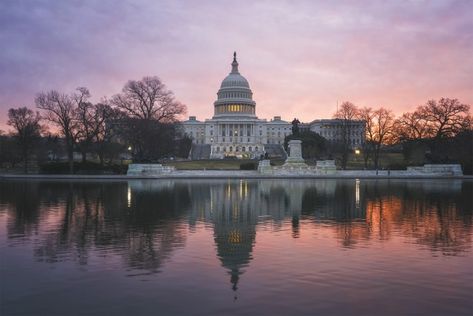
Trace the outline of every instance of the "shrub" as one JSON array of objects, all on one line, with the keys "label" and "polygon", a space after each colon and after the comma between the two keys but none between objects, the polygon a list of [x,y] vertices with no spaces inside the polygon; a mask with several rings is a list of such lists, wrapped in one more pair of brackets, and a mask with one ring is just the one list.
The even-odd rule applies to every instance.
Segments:
[{"label": "shrub", "polygon": [[240,166],[240,170],[257,170],[257,163],[253,162],[248,162],[246,163],[241,163]]},{"label": "shrub", "polygon": [[[98,163],[92,162],[84,162],[86,163],[78,162],[74,162],[74,173],[77,174],[126,174],[128,166],[126,165],[116,165],[118,164],[110,165],[105,165],[103,166]],[[45,164],[40,165],[40,169],[41,173],[50,174],[69,174],[69,166],[68,162],[50,162]]]},{"label": "shrub", "polygon": [[392,163],[388,164],[386,168],[384,169],[397,170],[405,170],[407,169],[407,165],[404,163],[399,162],[397,163]]}]

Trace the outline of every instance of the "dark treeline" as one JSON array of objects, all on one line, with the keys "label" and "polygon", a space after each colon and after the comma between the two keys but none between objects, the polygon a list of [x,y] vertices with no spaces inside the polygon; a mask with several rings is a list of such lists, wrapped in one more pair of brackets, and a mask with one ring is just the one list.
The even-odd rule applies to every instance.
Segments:
[{"label": "dark treeline", "polygon": [[375,109],[368,107],[360,108],[349,102],[344,102],[333,117],[342,121],[340,140],[335,143],[330,143],[316,133],[308,131],[299,131],[298,120],[293,120],[293,135],[286,137],[286,145],[289,139],[297,138],[303,141],[303,154],[304,158],[326,159],[336,155],[340,157],[340,165],[344,170],[347,165],[349,154],[354,151],[350,143],[351,125],[352,120],[365,121],[365,141],[359,149],[362,156],[365,168],[380,168],[380,154],[384,152],[397,151],[403,153],[405,165],[418,165],[426,163],[461,163],[465,174],[473,173],[473,122],[469,105],[463,104],[456,99],[442,98],[438,100],[429,100],[426,104],[419,106],[412,112],[407,112],[396,118],[393,112],[382,107]]},{"label": "dark treeline", "polygon": [[138,81],[131,80],[126,83],[121,93],[116,94],[110,100],[104,99],[98,103],[90,102],[91,94],[87,88],[81,87],[70,93],[64,93],[54,90],[38,93],[34,100],[38,112],[26,107],[12,108],[8,111],[8,124],[13,130],[8,134],[0,133],[0,166],[7,164],[14,168],[18,164],[22,163],[26,174],[28,171],[28,162],[34,157],[38,164],[58,160],[63,157],[67,158],[69,172],[74,174],[74,153],[80,153],[83,165],[89,157],[94,156],[101,166],[110,165],[117,159],[130,156],[135,162],[154,162],[161,158],[171,156],[186,157],[190,149],[191,141],[185,136],[177,118],[186,112],[186,106],[175,99],[174,94],[156,77],[145,77]]}]

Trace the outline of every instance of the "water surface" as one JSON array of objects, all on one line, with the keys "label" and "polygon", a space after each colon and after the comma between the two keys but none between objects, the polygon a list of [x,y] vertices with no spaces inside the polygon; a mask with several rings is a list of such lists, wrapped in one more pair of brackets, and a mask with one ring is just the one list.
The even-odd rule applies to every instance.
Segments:
[{"label": "water surface", "polygon": [[12,181],[0,181],[0,315],[289,315],[471,315],[473,311],[473,270],[472,239],[473,182],[458,180],[148,180],[112,181]]}]

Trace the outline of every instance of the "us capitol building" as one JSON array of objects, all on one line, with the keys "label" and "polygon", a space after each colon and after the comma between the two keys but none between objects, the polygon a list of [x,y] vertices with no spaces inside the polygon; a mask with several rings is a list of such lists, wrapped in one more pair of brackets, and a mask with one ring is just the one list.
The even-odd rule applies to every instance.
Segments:
[{"label": "us capitol building", "polygon": [[[282,120],[280,116],[275,116],[272,120],[260,119],[256,116],[256,104],[253,98],[253,93],[246,78],[240,74],[236,54],[234,53],[231,72],[224,78],[217,93],[217,99],[214,103],[214,115],[211,119],[207,119],[203,122],[197,120],[195,116],[190,116],[188,120],[183,122],[184,131],[193,141],[191,156],[195,159],[219,159],[227,157],[246,158],[257,158],[266,153],[273,153],[284,152],[282,145],[286,136],[292,134],[292,124]],[[316,132],[330,140],[324,132],[329,129],[333,129],[333,136],[336,137],[337,120],[317,120],[307,124],[303,124],[306,128]],[[357,124],[355,120],[353,124],[358,126],[356,133],[352,132],[354,148],[363,141],[364,129],[364,124]]]}]

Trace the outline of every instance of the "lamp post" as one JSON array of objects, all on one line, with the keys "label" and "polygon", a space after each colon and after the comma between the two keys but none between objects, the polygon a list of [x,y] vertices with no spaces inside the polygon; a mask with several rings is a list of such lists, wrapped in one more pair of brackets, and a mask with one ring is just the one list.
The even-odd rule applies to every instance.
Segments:
[{"label": "lamp post", "polygon": [[358,148],[356,148],[354,152],[355,154],[355,162],[358,162],[358,158],[361,153],[360,149]]},{"label": "lamp post", "polygon": [[128,146],[127,151],[128,149],[129,154],[129,158],[131,158],[128,160],[132,160],[132,146]]}]

